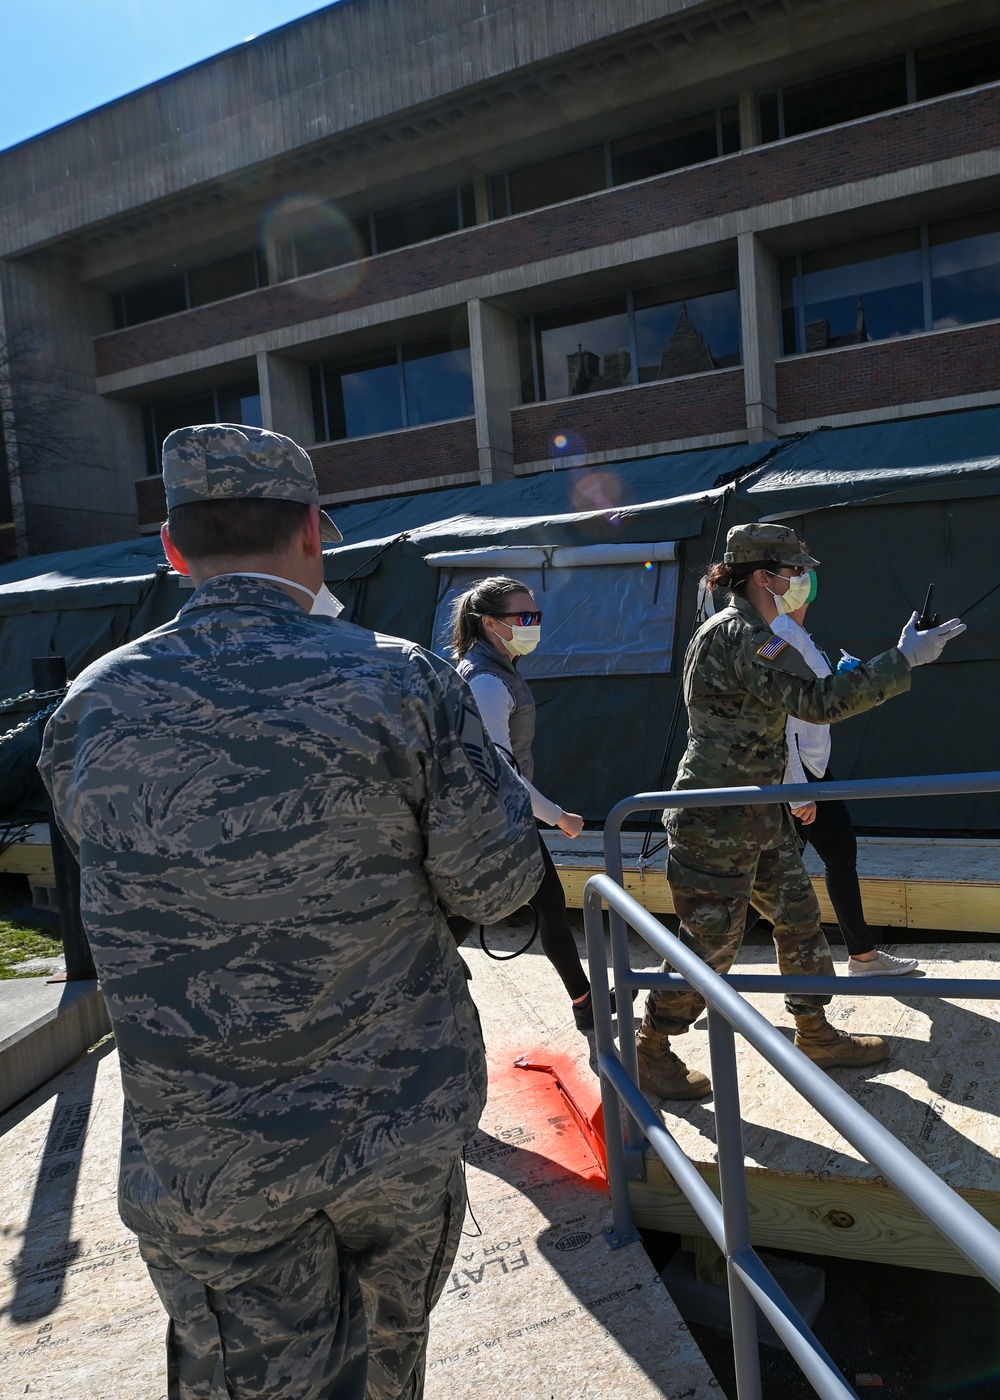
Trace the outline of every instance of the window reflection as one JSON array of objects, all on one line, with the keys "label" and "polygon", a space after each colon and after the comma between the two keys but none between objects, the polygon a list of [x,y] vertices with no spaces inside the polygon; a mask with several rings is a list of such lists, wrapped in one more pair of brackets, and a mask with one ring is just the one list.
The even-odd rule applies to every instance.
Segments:
[{"label": "window reflection", "polygon": [[782,260],[780,271],[784,353],[800,353],[1000,318],[1000,211],[993,211]]},{"label": "window reflection", "polygon": [[403,368],[408,422],[410,426],[470,416],[474,413],[470,352],[468,347],[454,348],[445,337],[403,347]]},{"label": "window reflection", "polygon": [[740,363],[739,307],[734,269],[646,289],[637,292],[536,315],[521,325],[520,343],[523,402],[535,401],[529,327],[533,328],[539,399],[556,399],[715,370]]},{"label": "window reflection", "polygon": [[635,329],[638,360],[638,377],[640,382],[672,378],[740,364],[739,306],[734,271],[634,293]]},{"label": "window reflection", "polygon": [[[870,239],[802,255],[800,274],[784,281],[786,298],[790,287],[794,299],[796,342],[803,342],[799,348],[810,351],[904,335],[923,329],[924,317],[919,230]],[[791,328],[786,315],[786,333]]]},{"label": "window reflection", "polygon": [[474,409],[469,344],[456,343],[454,337],[438,337],[361,355],[314,368],[309,372],[317,441],[331,441],[393,431],[408,427],[472,416]]},{"label": "window reflection", "polygon": [[331,438],[352,437],[388,431],[404,426],[397,355],[395,350],[369,355],[326,371],[326,388]]},{"label": "window reflection", "polygon": [[931,296],[933,315],[933,328],[937,329],[1000,317],[1000,215],[994,214],[951,221],[930,227],[929,231]]},{"label": "window reflection", "polygon": [[540,394],[542,398],[561,398],[631,384],[633,380],[626,298],[622,296],[535,317],[535,325],[538,347]]}]

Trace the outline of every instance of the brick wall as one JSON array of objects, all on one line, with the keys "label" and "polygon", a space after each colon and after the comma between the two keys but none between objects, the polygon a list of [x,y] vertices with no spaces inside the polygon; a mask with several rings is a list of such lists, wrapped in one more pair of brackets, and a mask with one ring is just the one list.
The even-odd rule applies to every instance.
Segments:
[{"label": "brick wall", "polygon": [[[342,441],[308,449],[314,465],[321,496],[397,485],[403,489],[413,481],[479,471],[474,419],[463,419],[383,435]],[[166,513],[162,476],[143,477],[135,483],[138,524],[144,526],[162,522]]]},{"label": "brick wall", "polygon": [[462,419],[373,437],[353,439],[310,449],[321,494],[345,492],[385,486],[405,486],[412,481],[478,471],[478,456],[474,419]]},{"label": "brick wall", "polygon": [[602,245],[945,158],[996,148],[1000,141],[1000,84],[873,117],[865,122],[803,136],[507,220],[499,221],[375,257],[351,268],[333,269],[97,338],[94,346],[99,376],[350,309],[416,293],[542,259]]},{"label": "brick wall", "polygon": [[1000,390],[1000,321],[903,338],[843,348],[777,361],[777,407],[779,423],[788,423],[834,415],[928,401],[974,393]]},{"label": "brick wall", "polygon": [[[518,408],[512,413],[515,463],[538,461],[586,452],[600,452],[714,433],[746,430],[743,369],[737,368]],[[565,446],[556,446],[555,438],[565,436]]]}]

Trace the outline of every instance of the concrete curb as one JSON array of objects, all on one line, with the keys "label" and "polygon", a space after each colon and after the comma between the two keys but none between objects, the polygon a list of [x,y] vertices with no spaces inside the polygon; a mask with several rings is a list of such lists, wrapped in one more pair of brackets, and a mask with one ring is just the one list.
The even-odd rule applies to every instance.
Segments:
[{"label": "concrete curb", "polygon": [[49,985],[43,977],[0,982],[0,1114],[62,1070],[112,1028],[100,986],[94,980]]}]

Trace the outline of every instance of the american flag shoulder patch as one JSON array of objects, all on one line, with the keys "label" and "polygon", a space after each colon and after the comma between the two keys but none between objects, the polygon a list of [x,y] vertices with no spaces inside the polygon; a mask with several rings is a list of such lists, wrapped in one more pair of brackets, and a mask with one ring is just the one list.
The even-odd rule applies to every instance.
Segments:
[{"label": "american flag shoulder patch", "polygon": [[772,635],[758,650],[758,655],[767,660],[773,660],[790,644],[776,635]]}]

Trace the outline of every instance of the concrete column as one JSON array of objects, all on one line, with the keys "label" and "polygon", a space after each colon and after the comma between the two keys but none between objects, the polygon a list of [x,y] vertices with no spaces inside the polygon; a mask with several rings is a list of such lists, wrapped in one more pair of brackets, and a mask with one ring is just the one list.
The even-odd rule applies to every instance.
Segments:
[{"label": "concrete column", "polygon": [[4,300],[3,269],[0,267],[0,439],[0,465],[5,467],[7,475],[15,542],[16,557],[24,557],[28,551],[28,536],[14,400],[9,358],[9,339]]},{"label": "concrete column", "polygon": [[489,222],[489,201],[488,176],[483,172],[477,171],[474,176],[473,184],[474,190],[476,221],[478,226]]},{"label": "concrete column", "polygon": [[511,411],[520,404],[520,376],[515,317],[490,302],[476,299],[468,303],[471,358],[480,479],[483,484],[512,478],[514,474]]},{"label": "concrete column", "polygon": [[739,98],[739,121],[740,145],[742,150],[750,149],[761,144],[760,136],[759,108],[756,93],[742,93]]},{"label": "concrete column", "polygon": [[749,232],[738,235],[738,267],[748,441],[756,442],[777,437],[776,388],[775,362],[780,352],[780,321],[778,259],[763,245],[755,234]]},{"label": "concrete column", "polygon": [[264,427],[287,435],[304,447],[316,441],[309,381],[308,367],[303,363],[281,357],[271,352],[261,351],[257,353],[258,379]]}]

